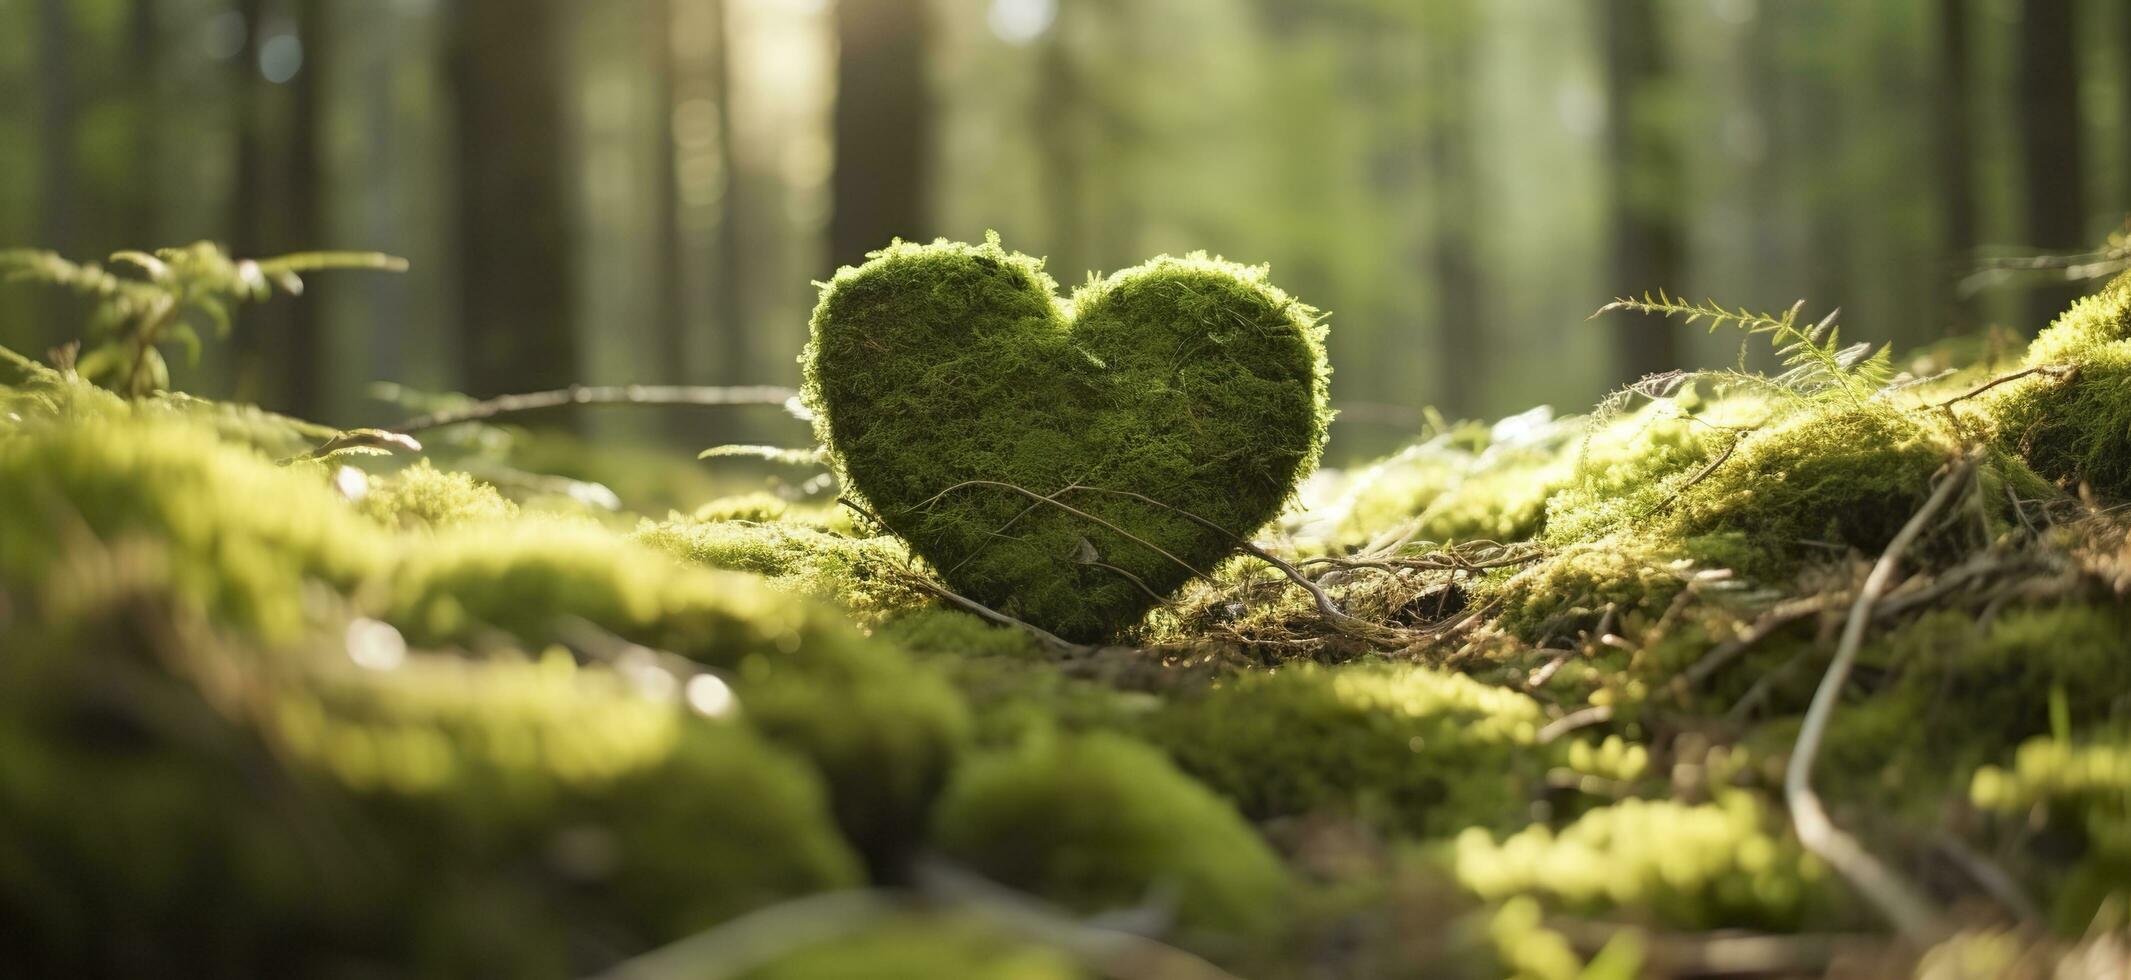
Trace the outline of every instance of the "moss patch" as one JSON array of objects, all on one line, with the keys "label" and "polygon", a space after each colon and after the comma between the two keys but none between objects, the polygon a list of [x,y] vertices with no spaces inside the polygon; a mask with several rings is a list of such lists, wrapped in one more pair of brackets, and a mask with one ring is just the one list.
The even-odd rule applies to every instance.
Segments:
[{"label": "moss patch", "polygon": [[1036,734],[1014,750],[971,759],[941,801],[935,822],[935,840],[946,854],[999,881],[1090,912],[1141,905],[1163,887],[1176,889],[1179,915],[1189,923],[1210,928],[1259,929],[1277,922],[1288,878],[1278,860],[1229,804],[1180,773],[1155,749],[1115,734],[1068,735]]},{"label": "moss patch", "polygon": [[[1270,285],[1263,270],[1199,256],[1164,257],[1086,285],[1062,303],[1039,260],[1003,250],[994,239],[984,245],[896,243],[824,285],[804,363],[819,433],[853,489],[960,593],[1072,639],[1099,640],[1123,628],[1274,517],[1316,461],[1328,424],[1326,363],[1316,313]],[[962,485],[974,479],[1010,484],[1100,518],[1091,520],[998,486]],[[1217,532],[1161,505],[1071,486],[1133,492],[1212,522]]]}]

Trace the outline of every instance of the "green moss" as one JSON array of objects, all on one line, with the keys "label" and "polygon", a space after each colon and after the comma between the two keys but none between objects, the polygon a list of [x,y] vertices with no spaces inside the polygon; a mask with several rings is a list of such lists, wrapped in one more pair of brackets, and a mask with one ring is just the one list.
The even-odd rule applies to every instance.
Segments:
[{"label": "green moss", "polygon": [[855,538],[800,524],[781,522],[671,520],[659,523],[643,522],[633,536],[637,541],[697,564],[766,576],[773,588],[838,602],[867,624],[933,604],[933,598],[913,585],[905,548],[892,538]]},{"label": "green moss", "polygon": [[2131,342],[2116,342],[2085,349],[2077,364],[2077,373],[2069,378],[2034,376],[2010,383],[1991,393],[1985,409],[1995,422],[1998,445],[2026,460],[2037,472],[2067,488],[2085,486],[2111,500],[2131,499]]},{"label": "green moss", "polygon": [[1726,462],[1680,493],[1666,523],[1673,532],[1690,537],[1722,533],[1742,534],[1767,556],[1745,571],[1776,578],[1834,545],[1874,555],[1883,550],[1931,492],[1933,475],[1960,453],[1956,442],[1933,422],[1878,410],[1802,415],[1746,437]]},{"label": "green moss", "polygon": [[[2020,746],[2009,767],[1982,767],[1973,777],[1971,795],[1978,807],[2004,814],[2013,829],[2023,829],[2046,868],[2054,897],[2053,920],[2061,932],[2072,934],[2125,927],[2131,900],[2131,740],[2118,725],[2112,734],[2076,742],[2054,737],[2034,739]],[[2107,918],[2097,921],[2098,910],[2113,909]]]},{"label": "green moss", "polygon": [[714,522],[741,521],[760,523],[779,521],[791,511],[790,503],[772,493],[757,491],[713,500],[696,509],[692,515],[695,521],[707,523]]},{"label": "green moss", "polygon": [[[1265,270],[1199,257],[1161,258],[1085,286],[1061,303],[1039,260],[1004,251],[994,239],[984,245],[897,243],[824,285],[804,363],[819,433],[852,488],[960,593],[1073,640],[1099,640],[1135,623],[1145,611],[1274,517],[1315,463],[1328,425],[1326,362],[1316,313],[1268,284]],[[957,486],[972,480],[997,481],[1048,496],[1074,486],[1140,493],[1164,506],[1084,488],[1062,493],[1058,501],[1101,519],[1095,522],[997,486]],[[1224,531],[1206,529],[1177,511],[1198,515]]]},{"label": "green moss", "polygon": [[1748,794],[1733,792],[1713,804],[1691,805],[1664,800],[1629,800],[1588,811],[1559,832],[1538,823],[1499,840],[1478,827],[1457,836],[1451,858],[1460,883],[1491,901],[1518,895],[1539,895],[1582,913],[1636,909],[1671,927],[1702,929],[1737,926],[1794,930],[1813,912],[1827,914],[1836,893],[1825,870],[1792,841],[1771,833],[1778,820]]},{"label": "green moss", "polygon": [[1363,469],[1335,508],[1336,542],[1357,547],[1380,535],[1410,524],[1416,540],[1439,542],[1480,540],[1515,541],[1533,537],[1544,524],[1547,498],[1570,480],[1573,465],[1565,457],[1582,425],[1578,420],[1554,420],[1542,411],[1502,420],[1483,439],[1459,429],[1415,445]]},{"label": "green moss", "polygon": [[864,931],[809,946],[747,975],[752,980],[822,980],[826,978],[863,977],[876,980],[1091,980],[1095,975],[1058,950],[1008,938],[974,920],[944,916],[911,916],[899,917]]},{"label": "green moss", "polygon": [[1162,888],[1176,888],[1178,913],[1186,923],[1210,928],[1256,930],[1278,923],[1282,897],[1292,885],[1277,858],[1227,803],[1181,773],[1151,747],[1112,733],[1032,736],[1015,750],[973,757],[958,773],[936,812],[934,841],[945,854],[1002,883],[1087,912],[1139,905]]},{"label": "green moss", "polygon": [[473,643],[487,630],[500,630],[533,645],[572,635],[573,623],[587,622],[617,636],[732,671],[742,710],[761,729],[812,758],[829,775],[840,819],[876,859],[911,843],[923,813],[966,733],[967,712],[947,684],[892,645],[863,638],[827,608],[781,594],[752,576],[687,567],[592,525],[527,519],[505,527],[480,526],[446,532],[409,554],[389,578],[388,617],[418,642]]},{"label": "green moss", "polygon": [[1198,698],[1180,699],[1146,721],[1145,731],[1185,769],[1237,803],[1246,815],[1259,820],[1326,811],[1361,817],[1386,827],[1421,836],[1449,833],[1470,825],[1495,825],[1519,820],[1546,766],[1530,745],[1546,718],[1537,703],[1522,695],[1456,675],[1412,665],[1369,664],[1328,669],[1300,665],[1236,678]]},{"label": "green moss", "polygon": [[518,507],[501,496],[494,488],[465,473],[439,471],[426,458],[391,475],[371,481],[369,489],[356,504],[361,512],[393,528],[436,528],[471,522],[504,520],[517,516]]},{"label": "green moss", "polygon": [[1610,537],[1570,545],[1525,568],[1501,575],[1476,587],[1480,597],[1500,600],[1497,623],[1515,635],[1537,640],[1577,622],[1594,619],[1610,604],[1618,614],[1657,615],[1684,587],[1695,566],[1692,559],[1652,536],[1622,531]]},{"label": "green moss", "polygon": [[307,619],[301,585],[313,580],[344,589],[387,565],[392,543],[329,488],[317,470],[280,467],[248,449],[230,444],[201,426],[168,420],[141,420],[120,415],[20,426],[0,442],[0,579],[34,591],[59,559],[97,541],[153,540],[180,599],[218,622],[278,640],[298,635]]},{"label": "green moss", "polygon": [[[690,717],[674,700],[651,700],[617,674],[560,660],[475,662],[421,654],[386,669],[358,669],[337,643],[305,644],[271,658],[182,629],[146,645],[116,622],[64,659],[8,661],[0,667],[0,827],[0,914],[11,924],[0,971],[30,975],[132,975],[167,971],[174,962],[203,975],[578,975],[586,948],[613,955],[669,942],[745,910],[861,880],[858,862],[833,825],[817,774],[802,760],[771,747],[739,725]],[[0,643],[37,640],[36,630],[19,623]],[[122,705],[105,696],[116,684],[130,692]]]},{"label": "green moss", "polygon": [[2131,271],[2113,278],[2099,293],[2078,300],[2037,336],[2029,346],[2026,363],[2031,366],[2083,363],[2097,350],[2131,338]]}]

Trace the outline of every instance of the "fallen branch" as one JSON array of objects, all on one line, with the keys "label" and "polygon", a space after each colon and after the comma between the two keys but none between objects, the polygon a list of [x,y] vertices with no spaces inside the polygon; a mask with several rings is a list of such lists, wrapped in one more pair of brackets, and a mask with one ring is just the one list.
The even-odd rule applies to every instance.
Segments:
[{"label": "fallen branch", "polygon": [[1941,917],[1930,901],[1869,853],[1854,838],[1832,823],[1811,784],[1812,771],[1821,743],[1872,620],[1873,606],[1898,572],[1903,555],[1935,517],[1969,483],[1981,456],[1973,453],[1954,466],[1917,512],[1906,522],[1872,568],[1855,599],[1833,659],[1807,711],[1787,767],[1784,784],[1785,800],[1801,843],[1845,877],[1909,939],[1927,939],[1944,931]]},{"label": "fallen branch", "polygon": [[465,422],[486,420],[509,414],[573,405],[714,406],[743,405],[787,405],[799,395],[795,389],[766,385],[725,387],[624,385],[616,386],[573,385],[566,388],[502,396],[410,418],[389,428],[398,433],[410,433]]},{"label": "fallen branch", "polygon": [[2078,369],[2076,365],[2043,365],[2023,369],[1993,378],[1963,393],[1939,402],[1932,406],[1943,410],[1962,401],[1975,397],[2001,385],[2030,376],[2042,374],[2062,379],[2075,375]]}]

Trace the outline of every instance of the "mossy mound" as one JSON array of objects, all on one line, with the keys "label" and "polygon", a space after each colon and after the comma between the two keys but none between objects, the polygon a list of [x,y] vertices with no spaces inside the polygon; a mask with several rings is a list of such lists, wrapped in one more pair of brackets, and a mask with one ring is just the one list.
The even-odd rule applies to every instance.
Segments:
[{"label": "mossy mound", "polygon": [[1317,460],[1328,426],[1326,362],[1316,313],[1268,284],[1264,270],[1197,256],[1159,259],[1088,284],[1062,302],[1039,260],[1003,250],[994,239],[983,245],[897,243],[824,284],[806,355],[807,398],[847,484],[959,593],[1073,640],[1111,637],[1273,518]]},{"label": "mossy mound", "polygon": [[[574,976],[604,948],[649,948],[765,904],[861,881],[859,860],[833,824],[819,776],[804,760],[774,748],[735,722],[705,720],[606,667],[580,668],[565,659],[477,661],[422,653],[360,667],[358,643],[308,642],[267,656],[187,627],[156,640],[114,618],[75,639],[73,657],[7,657],[0,676],[0,833],[13,843],[0,858],[1,968],[13,975],[295,975],[504,973],[530,977]],[[51,636],[30,623],[0,631],[5,648],[24,649]],[[127,601],[134,622],[158,601],[151,588]]]},{"label": "mossy mound", "polygon": [[426,458],[381,479],[371,480],[357,502],[359,511],[390,526],[406,528],[439,528],[474,522],[507,520],[518,515],[518,507],[490,486],[465,473],[437,470]]},{"label": "mossy mound", "polygon": [[856,538],[797,522],[744,519],[699,519],[642,523],[633,536],[637,541],[694,563],[714,568],[744,571],[765,577],[774,588],[836,602],[849,609],[860,622],[869,624],[931,604],[934,599],[915,585],[905,547],[892,537]]},{"label": "mossy mound", "polygon": [[1158,750],[1116,734],[1062,735],[1037,732],[1012,750],[974,757],[958,772],[935,816],[935,842],[946,855],[993,879],[1088,912],[1135,907],[1173,888],[1178,915],[1187,923],[1206,928],[1253,931],[1275,925],[1290,880],[1279,861],[1230,805],[1177,770]]},{"label": "mossy mound", "polygon": [[2111,502],[2131,499],[2131,342],[2117,341],[2084,350],[2069,376],[2035,376],[2004,386],[1986,405],[1995,423],[1999,444],[2028,462],[2036,472],[2068,489],[2087,488]]},{"label": "mossy mound", "polygon": [[1977,807],[2003,816],[2009,834],[2040,832],[2032,848],[2047,857],[2042,874],[2048,893],[2055,896],[2051,918],[2060,931],[2067,934],[2131,928],[2131,825],[2131,737],[2121,723],[2098,735],[2075,741],[2059,736],[2033,739],[2020,746],[2008,766],[1984,766],[1973,776],[1971,794]]},{"label": "mossy mound", "polygon": [[1415,835],[1447,834],[1466,826],[1516,824],[1534,795],[1545,767],[1531,742],[1546,719],[1538,704],[1525,696],[1459,675],[1411,665],[1367,664],[1328,669],[1303,665],[1238,677],[1196,698],[1180,698],[1146,721],[1146,735],[1169,751],[1181,767],[1231,799],[1252,819],[1300,816],[1322,811],[1341,813]]},{"label": "mossy mound", "polygon": [[1726,927],[1796,929],[1812,914],[1829,915],[1839,907],[1829,872],[1775,828],[1778,822],[1750,795],[1731,792],[1712,804],[1689,805],[1666,800],[1627,800],[1587,812],[1558,831],[1538,823],[1499,840],[1475,827],[1457,836],[1451,861],[1461,884],[1491,901],[1527,893],[1584,913],[1632,911],[1671,927],[1695,929]]},{"label": "mossy mound", "polygon": [[826,978],[863,977],[873,980],[1066,980],[1091,980],[1102,975],[1084,967],[1061,950],[1008,936],[968,916],[904,914],[846,936],[808,945],[746,975],[749,980],[822,980]]}]

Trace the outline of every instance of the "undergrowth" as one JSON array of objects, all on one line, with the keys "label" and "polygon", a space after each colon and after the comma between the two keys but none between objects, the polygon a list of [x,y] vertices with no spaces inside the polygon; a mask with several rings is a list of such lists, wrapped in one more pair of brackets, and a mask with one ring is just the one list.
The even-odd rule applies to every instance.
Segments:
[{"label": "undergrowth", "polygon": [[[1589,414],[1446,426],[1376,464],[1321,475],[1249,550],[1228,539],[1191,556],[1209,566],[1118,631],[1043,599],[958,594],[941,549],[909,546],[877,508],[938,493],[931,483],[844,499],[785,485],[724,497],[660,476],[677,507],[633,508],[571,468],[506,465],[482,446],[517,437],[486,420],[424,434],[335,429],[166,391],[161,345],[186,343],[182,310],[205,317],[325,258],[245,265],[205,248],[122,258],[139,278],[10,252],[9,267],[98,297],[90,354],[6,355],[0,395],[0,841],[0,973],[130,976],[181,962],[202,975],[570,975],[690,961],[735,976],[1413,975],[1660,976],[1750,947],[1779,975],[2079,964],[2120,949],[2131,895],[2131,675],[2124,664],[2131,504],[2131,277],[2070,309],[2018,362],[1912,374],[1887,349],[1840,340],[1835,323],[1649,298],[1608,308],[1704,321],[1770,342],[1783,370],[1670,374],[1625,388]],[[1246,472],[1263,504],[1315,459],[1323,391],[1311,384],[1318,321],[1246,269],[1194,258],[1133,274],[1234,291],[1257,310],[1227,342],[1288,344],[1275,473]],[[1848,866],[1797,834],[1785,782],[1824,672],[1856,624],[1855,665],[1809,767],[1830,821],[1929,900],[1943,929],[1898,937]],[[1037,321],[1064,322],[1039,268],[994,246],[890,250],[1007,283]],[[1190,525],[1200,505],[1117,473],[1085,485],[1087,512]],[[1037,538],[1084,541],[1106,565],[1120,543],[1056,511]],[[1082,324],[1132,300],[1129,275],[1083,292]],[[1016,626],[1014,614],[1047,608],[1072,642]],[[1178,346],[1179,378],[1230,370]],[[1071,581],[1118,586],[1117,575],[1083,561]],[[1063,345],[1042,355],[1093,362],[1119,355]],[[1001,499],[999,525],[1033,504]]]}]

